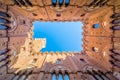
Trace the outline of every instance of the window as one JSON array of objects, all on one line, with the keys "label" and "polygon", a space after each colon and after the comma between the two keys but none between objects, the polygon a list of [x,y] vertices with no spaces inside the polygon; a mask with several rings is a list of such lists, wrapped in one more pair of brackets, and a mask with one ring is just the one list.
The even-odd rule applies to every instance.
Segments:
[{"label": "window", "polygon": [[55,6],[56,6],[57,0],[52,0],[52,4]]},{"label": "window", "polygon": [[25,24],[25,20],[21,19],[20,22],[21,25],[24,25]]},{"label": "window", "polygon": [[20,6],[23,5],[21,6],[26,6],[27,5],[32,6],[32,4],[30,0],[26,0],[22,1],[23,0],[16,0],[18,1],[14,0],[13,0],[16,5]]},{"label": "window", "polygon": [[37,58],[36,58],[32,60],[32,63],[36,63],[37,62]]},{"label": "window", "polygon": [[7,52],[9,50],[6,49],[4,50],[0,50],[0,55],[1,55]]},{"label": "window", "polygon": [[58,80],[63,80],[62,73],[59,73],[58,76]]},{"label": "window", "polygon": [[62,6],[63,2],[63,0],[59,0],[59,5]]},{"label": "window", "polygon": [[35,13],[32,13],[33,16],[39,16]]},{"label": "window", "polygon": [[0,30],[4,30],[8,29],[8,27],[4,25],[0,24]]},{"label": "window", "polygon": [[70,0],[65,0],[65,5],[68,6],[70,2]]},{"label": "window", "polygon": [[111,22],[114,24],[119,24],[120,22],[120,20],[118,19],[116,19]]},{"label": "window", "polygon": [[64,80],[70,80],[68,73],[65,73],[64,78]]},{"label": "window", "polygon": [[3,18],[0,18],[0,23],[9,23],[9,21]]},{"label": "window", "polygon": [[116,30],[120,30],[120,26],[119,25],[117,26],[113,26],[113,28],[111,29]]},{"label": "window", "polygon": [[56,64],[60,64],[61,62],[61,60],[59,58],[56,62]]},{"label": "window", "polygon": [[64,3],[65,1],[65,6],[68,6],[70,2],[70,0],[67,0],[63,1],[65,0],[52,0],[53,7],[54,6],[56,6],[57,2],[58,1],[59,3],[60,8]]},{"label": "window", "polygon": [[52,80],[70,80],[68,73],[65,73],[64,75],[60,72],[57,74],[53,73],[52,76]]},{"label": "window", "polygon": [[3,12],[0,11],[0,16],[6,17],[10,17],[7,13]]},{"label": "window", "polygon": [[[6,24],[11,22],[7,19],[10,17],[7,13],[3,12],[0,11],[0,30],[5,30],[9,28]],[[2,18],[1,19],[1,17],[2,17]]]},{"label": "window", "polygon": [[100,27],[99,23],[95,24],[94,23],[93,28],[99,28]]},{"label": "window", "polygon": [[56,74],[54,72],[52,75],[52,80],[57,80]]},{"label": "window", "polygon": [[59,17],[62,15],[59,13],[57,13],[56,16]]}]

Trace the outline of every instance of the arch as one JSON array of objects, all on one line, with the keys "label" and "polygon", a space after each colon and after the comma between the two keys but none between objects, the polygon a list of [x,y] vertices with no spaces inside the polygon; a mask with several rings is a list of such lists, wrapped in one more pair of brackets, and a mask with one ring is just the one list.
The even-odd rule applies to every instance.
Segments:
[{"label": "arch", "polygon": [[9,55],[5,55],[0,58],[0,62],[7,60],[9,57]]},{"label": "arch", "polygon": [[52,0],[52,5],[55,6],[56,6],[57,2],[57,0]]},{"label": "arch", "polygon": [[65,0],[65,5],[68,6],[70,2],[70,0]]},{"label": "arch", "polygon": [[57,77],[58,77],[58,80],[63,80],[63,76],[61,72],[60,71]]},{"label": "arch", "polygon": [[93,25],[93,28],[99,28],[100,27],[99,23],[97,23]]},{"label": "arch", "polygon": [[120,24],[120,19],[116,19],[111,22],[114,24]]},{"label": "arch", "polygon": [[64,1],[63,0],[59,0],[59,5],[62,6]]},{"label": "arch", "polygon": [[17,6],[21,7],[21,5],[27,7],[27,5],[32,6],[32,4],[30,0],[13,0],[14,4],[19,5]]},{"label": "arch", "polygon": [[30,0],[26,0],[26,3],[31,6],[32,6],[32,2],[31,4]]},{"label": "arch", "polygon": [[6,49],[2,50],[0,50],[0,55],[7,53],[9,51]]},{"label": "arch", "polygon": [[120,30],[120,26],[119,25],[117,26],[113,26],[113,28],[111,29],[116,30]]},{"label": "arch", "polygon": [[13,32],[17,27],[17,19],[16,21],[17,16],[16,18],[13,13],[9,11],[8,14],[11,16],[9,20],[10,20],[10,24],[9,22],[10,25],[8,31],[9,32]]},{"label": "arch", "polygon": [[0,24],[0,30],[7,30],[8,28],[9,27],[2,24]]},{"label": "arch", "polygon": [[0,16],[7,17],[11,17],[5,12],[0,11]]},{"label": "arch", "polygon": [[70,78],[68,73],[65,73],[64,76],[64,80],[70,80]]},{"label": "arch", "polygon": [[80,58],[80,61],[85,64],[88,63],[82,58]]},{"label": "arch", "polygon": [[23,5],[24,6],[26,6],[25,2],[21,0],[19,0],[19,3]]},{"label": "arch", "polygon": [[112,65],[117,67],[120,68],[120,62],[112,60],[109,60],[109,61]]},{"label": "arch", "polygon": [[116,18],[120,17],[120,13],[116,13],[112,15],[112,18]]},{"label": "arch", "polygon": [[56,64],[60,64],[61,62],[61,60],[59,59],[57,59]]},{"label": "arch", "polygon": [[[12,25],[11,25],[12,24],[11,21],[12,21],[12,17],[8,13],[0,11],[0,30],[7,30],[8,29],[10,30]],[[10,26],[11,25],[11,26]]]},{"label": "arch", "polygon": [[13,3],[20,6],[20,3],[15,0],[12,0],[15,2]]},{"label": "arch", "polygon": [[99,48],[95,47],[92,47],[92,51],[97,52],[99,51]]},{"label": "arch", "polygon": [[57,80],[57,77],[55,73],[53,73],[51,79],[52,80]]},{"label": "arch", "polygon": [[2,24],[6,23],[10,23],[11,22],[3,18],[0,18],[0,23],[4,23]]}]

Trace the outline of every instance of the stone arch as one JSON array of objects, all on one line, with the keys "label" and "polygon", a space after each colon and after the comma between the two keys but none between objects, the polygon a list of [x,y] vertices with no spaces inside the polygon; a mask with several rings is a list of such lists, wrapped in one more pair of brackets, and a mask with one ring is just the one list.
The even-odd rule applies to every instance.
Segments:
[{"label": "stone arch", "polygon": [[67,71],[69,73],[72,71],[68,68],[62,65],[55,65],[51,67],[50,70],[51,73],[55,71]]}]

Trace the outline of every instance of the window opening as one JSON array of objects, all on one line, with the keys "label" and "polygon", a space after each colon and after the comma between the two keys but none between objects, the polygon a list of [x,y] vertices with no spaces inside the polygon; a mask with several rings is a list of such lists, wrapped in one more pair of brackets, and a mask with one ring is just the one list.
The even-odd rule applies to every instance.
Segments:
[{"label": "window opening", "polygon": [[59,58],[56,62],[56,64],[60,64],[61,62],[61,60]]},{"label": "window opening", "polygon": [[98,23],[96,24],[95,25],[94,23],[93,28],[99,28],[100,26]]}]

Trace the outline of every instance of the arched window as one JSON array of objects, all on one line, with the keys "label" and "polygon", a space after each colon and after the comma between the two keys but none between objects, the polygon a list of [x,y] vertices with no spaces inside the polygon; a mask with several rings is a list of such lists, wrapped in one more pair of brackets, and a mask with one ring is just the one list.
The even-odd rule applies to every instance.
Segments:
[{"label": "arched window", "polygon": [[4,30],[8,29],[8,27],[4,25],[0,24],[0,30]]},{"label": "arched window", "polygon": [[68,73],[65,73],[64,78],[64,80],[70,80]]},{"label": "arched window", "polygon": [[6,17],[10,17],[7,13],[3,12],[0,11],[0,16]]},{"label": "arched window", "polygon": [[5,19],[1,18],[0,19],[0,23],[9,23],[9,21]]},{"label": "arched window", "polygon": [[59,59],[57,59],[56,64],[60,64],[61,62],[61,60]]},{"label": "arched window", "polygon": [[58,80],[63,80],[63,78],[62,73],[59,73],[58,76]]},{"label": "arched window", "polygon": [[66,7],[67,6],[68,6],[70,2],[70,0],[52,0],[52,5],[54,6],[58,5],[57,4],[58,1],[60,8],[63,4],[64,2]]},{"label": "arched window", "polygon": [[70,80],[70,77],[69,77],[68,73],[63,74],[60,72],[57,74],[55,74],[55,72],[52,74],[52,78],[50,79],[55,80]]},{"label": "arched window", "polygon": [[114,24],[119,24],[120,22],[120,20],[118,19],[116,19],[111,22]]},{"label": "arched window", "polygon": [[33,6],[32,2],[30,0],[26,0],[26,3],[30,5],[31,6]]},{"label": "arched window", "polygon": [[99,23],[97,23],[93,25],[93,28],[99,28],[100,27]]},{"label": "arched window", "polygon": [[30,0],[13,0],[15,4],[21,7],[21,5],[26,7],[29,6],[27,5],[32,6],[32,4]]},{"label": "arched window", "polygon": [[11,20],[10,22],[11,19],[8,19],[11,17],[5,12],[1,12],[0,10],[0,30],[5,30],[9,28],[10,27],[6,25],[9,24],[10,24]]},{"label": "arched window", "polygon": [[52,80],[57,80],[57,77],[55,73],[53,73],[52,76]]},{"label": "arched window", "polygon": [[116,13],[112,15],[112,18],[115,18],[120,17],[120,13]]},{"label": "arched window", "polygon": [[21,0],[19,2],[21,5],[25,6],[25,2]]},{"label": "arched window", "polygon": [[0,50],[0,55],[4,54],[5,52],[6,54],[8,50],[6,49],[2,50]]},{"label": "arched window", "polygon": [[85,64],[86,63],[88,63],[83,59],[81,57],[80,61]]},{"label": "arched window", "polygon": [[52,3],[55,7],[57,3],[57,0],[52,0]]},{"label": "arched window", "polygon": [[65,5],[68,6],[70,2],[70,0],[65,0]]},{"label": "arched window", "polygon": [[116,30],[120,30],[120,26],[119,25],[117,26],[113,26],[113,28],[111,29]]},{"label": "arched window", "polygon": [[96,47],[92,47],[92,49],[94,52],[98,52],[99,50],[100,49]]},{"label": "arched window", "polygon": [[63,4],[63,0],[59,0],[59,5],[62,6]]}]

